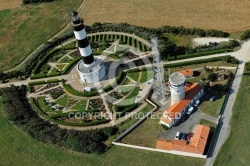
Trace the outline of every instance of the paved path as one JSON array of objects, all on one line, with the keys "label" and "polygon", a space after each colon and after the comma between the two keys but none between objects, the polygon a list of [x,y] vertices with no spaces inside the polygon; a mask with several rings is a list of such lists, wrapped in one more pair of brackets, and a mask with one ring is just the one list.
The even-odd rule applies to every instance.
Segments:
[{"label": "paved path", "polygon": [[250,59],[250,41],[248,41],[243,44],[242,43],[242,48],[238,51],[231,53],[231,55],[235,57],[241,61],[238,67],[238,69],[233,82],[228,100],[224,112],[221,117],[222,121],[220,128],[220,131],[217,138],[213,143],[211,146],[211,151],[208,156],[210,157],[207,160],[205,166],[209,166],[213,165],[214,162],[222,145],[225,143],[229,136],[230,132],[230,120],[232,115],[232,111],[236,96],[239,89],[243,74],[244,70],[245,62],[248,62]]}]

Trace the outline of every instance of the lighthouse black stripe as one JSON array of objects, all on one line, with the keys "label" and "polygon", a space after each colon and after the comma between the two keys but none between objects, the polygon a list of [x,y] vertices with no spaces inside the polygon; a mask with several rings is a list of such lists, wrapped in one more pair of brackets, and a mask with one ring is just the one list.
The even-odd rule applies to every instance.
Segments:
[{"label": "lighthouse black stripe", "polygon": [[84,25],[83,24],[79,24],[81,25],[73,26],[74,31],[82,31],[80,30],[84,29]]},{"label": "lighthouse black stripe", "polygon": [[86,48],[89,44],[89,42],[87,36],[86,38],[81,40],[77,40],[78,44],[79,47],[82,48]]},{"label": "lighthouse black stripe", "polygon": [[86,64],[90,64],[94,62],[94,58],[92,54],[90,56],[84,57],[82,58],[85,65]]}]

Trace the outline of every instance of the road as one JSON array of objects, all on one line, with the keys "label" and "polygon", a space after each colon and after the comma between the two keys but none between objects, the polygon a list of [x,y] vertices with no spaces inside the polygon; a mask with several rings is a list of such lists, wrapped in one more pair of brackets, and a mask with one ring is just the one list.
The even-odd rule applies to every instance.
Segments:
[{"label": "road", "polygon": [[249,56],[250,48],[250,41],[243,43],[241,50],[237,51],[230,54],[240,60],[240,65],[239,63],[238,69],[233,82],[228,100],[228,101],[225,107],[225,110],[221,117],[222,121],[222,126],[220,126],[220,131],[218,134],[217,138],[213,143],[211,146],[212,147],[210,151],[213,153],[211,155],[209,152],[209,157],[206,162],[205,166],[212,166],[220,149],[226,141],[228,139],[230,132],[231,128],[230,124],[230,120],[232,116],[232,111],[235,100],[239,89],[243,74],[244,70],[245,62],[248,62],[250,59],[250,54]]}]

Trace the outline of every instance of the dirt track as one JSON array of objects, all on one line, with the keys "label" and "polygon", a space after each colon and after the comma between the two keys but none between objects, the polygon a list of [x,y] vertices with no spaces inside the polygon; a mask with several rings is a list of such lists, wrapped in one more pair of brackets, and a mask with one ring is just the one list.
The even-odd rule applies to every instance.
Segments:
[{"label": "dirt track", "polygon": [[197,27],[207,29],[218,29],[231,32],[241,31],[250,28],[250,18],[249,20],[250,12],[250,0],[240,0],[242,1],[234,0],[211,0],[207,1],[195,0],[104,0],[85,0],[85,5],[79,14],[86,20],[86,24],[90,25],[95,22],[116,22],[114,23],[126,22],[131,24],[149,27],[158,27],[162,25],[169,25],[178,26],[182,25],[185,27]]},{"label": "dirt track", "polygon": [[22,4],[22,0],[0,0],[0,10],[9,9],[15,8],[19,8]]}]

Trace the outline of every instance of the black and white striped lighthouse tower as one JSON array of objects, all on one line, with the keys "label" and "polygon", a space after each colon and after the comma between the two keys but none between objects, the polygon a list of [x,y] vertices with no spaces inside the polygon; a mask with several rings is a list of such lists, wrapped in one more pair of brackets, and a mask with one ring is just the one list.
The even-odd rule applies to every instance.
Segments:
[{"label": "black and white striped lighthouse tower", "polygon": [[71,25],[73,28],[74,33],[82,59],[78,64],[77,68],[82,81],[83,82],[88,83],[92,83],[100,81],[104,76],[105,76],[106,72],[103,61],[102,59],[98,57],[94,57],[92,54],[92,50],[88,40],[87,36],[83,22],[84,22],[82,18],[78,17],[78,12],[77,12],[73,10],[71,14],[72,19],[71,20]]},{"label": "black and white striped lighthouse tower", "polygon": [[77,41],[80,53],[83,58],[82,57],[85,66],[88,67],[90,67],[94,65],[95,63],[94,56],[92,55],[92,51],[89,43],[85,29],[85,27],[83,23],[83,19],[82,19],[78,17],[78,13],[75,11],[74,10],[71,14],[72,18],[71,24],[73,28],[75,37]]}]

